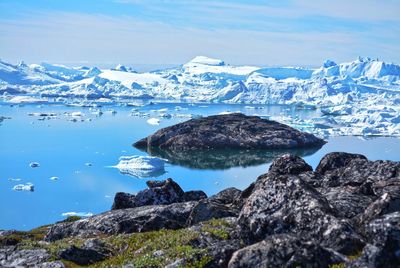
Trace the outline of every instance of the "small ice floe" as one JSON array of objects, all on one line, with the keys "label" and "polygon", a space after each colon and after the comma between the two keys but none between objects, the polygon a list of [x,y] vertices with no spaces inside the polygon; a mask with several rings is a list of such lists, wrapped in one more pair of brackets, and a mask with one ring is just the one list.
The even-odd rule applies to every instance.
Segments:
[{"label": "small ice floe", "polygon": [[44,117],[54,117],[58,115],[55,113],[43,113],[35,112],[33,113],[28,113],[29,116]]},{"label": "small ice floe", "polygon": [[114,167],[119,169],[122,174],[126,174],[137,178],[156,177],[165,173],[164,164],[165,164],[165,160],[159,158],[147,156],[123,156],[119,158],[119,163]]},{"label": "small ice floe", "polygon": [[31,162],[30,165],[31,168],[36,168],[40,166],[41,165],[37,162]]},{"label": "small ice floe", "polygon": [[85,115],[81,112],[79,111],[75,112],[73,112],[69,113],[70,116],[75,117],[81,117]]},{"label": "small ice floe", "polygon": [[17,178],[9,178],[8,181],[17,182],[22,180],[23,179]]},{"label": "small ice floe", "polygon": [[14,186],[13,189],[15,191],[29,191],[33,192],[34,190],[34,185],[31,183],[28,183],[24,184],[19,184]]},{"label": "small ice floe", "polygon": [[161,113],[158,115],[162,118],[164,118],[168,119],[172,118],[172,115],[168,113]]},{"label": "small ice floe", "polygon": [[151,118],[147,120],[147,123],[151,125],[158,125],[160,124],[160,120],[157,118]]},{"label": "small ice floe", "polygon": [[55,181],[59,179],[59,177],[55,176],[51,177],[50,176],[50,180]]},{"label": "small ice floe", "polygon": [[92,163],[86,162],[88,163],[85,163],[86,166],[92,166]]},{"label": "small ice floe", "polygon": [[76,216],[81,217],[90,217],[94,215],[93,213],[89,212],[65,212],[61,214],[64,217]]},{"label": "small ice floe", "polygon": [[253,106],[252,106],[247,106],[243,107],[246,109],[253,110],[257,108]]},{"label": "small ice floe", "polygon": [[106,113],[114,115],[118,112],[116,110],[110,109],[111,110],[107,110]]}]

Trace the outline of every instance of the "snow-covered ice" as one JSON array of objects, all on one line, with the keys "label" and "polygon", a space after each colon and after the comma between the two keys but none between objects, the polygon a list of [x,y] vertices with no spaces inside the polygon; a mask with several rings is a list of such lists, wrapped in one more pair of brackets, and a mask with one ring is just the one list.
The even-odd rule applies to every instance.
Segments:
[{"label": "snow-covered ice", "polygon": [[119,158],[119,163],[114,167],[119,169],[121,173],[133,176],[134,177],[141,178],[152,177],[156,177],[165,173],[164,164],[165,164],[165,160],[159,158],[147,156],[123,156]]},{"label": "snow-covered ice", "polygon": [[[191,102],[201,102],[246,103],[252,110],[255,104],[286,104],[320,109],[321,116],[334,117],[338,127],[330,132],[340,135],[352,134],[369,135],[385,135],[400,136],[398,124],[400,113],[400,65],[369,58],[359,58],[351,62],[337,63],[331,60],[325,61],[320,68],[315,69],[292,66],[270,67],[248,66],[237,66],[231,65],[222,60],[199,56],[178,67],[150,72],[138,73],[128,67],[120,65],[113,69],[85,68],[72,68],[60,65],[44,63],[27,65],[23,63],[16,65],[0,61],[0,91],[9,94],[2,98],[5,102],[16,103],[47,102],[46,97],[69,98],[82,98],[83,101],[71,105],[95,107],[126,98],[168,100]],[[159,111],[157,117],[169,117],[171,113]],[[150,118],[148,123],[157,124],[156,119]],[[134,116],[143,116],[142,112],[136,111]],[[382,107],[390,108],[390,111],[381,110]],[[177,104],[176,111],[182,110]],[[71,121],[78,121],[77,116]]]}]

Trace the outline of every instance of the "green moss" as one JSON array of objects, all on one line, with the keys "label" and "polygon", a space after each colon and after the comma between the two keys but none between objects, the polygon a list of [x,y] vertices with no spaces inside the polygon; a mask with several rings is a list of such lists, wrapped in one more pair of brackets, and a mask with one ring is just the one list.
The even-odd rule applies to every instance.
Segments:
[{"label": "green moss", "polygon": [[329,268],[345,268],[345,264],[344,263],[340,263],[338,264],[334,264],[329,266]]},{"label": "green moss", "polygon": [[43,226],[31,230],[29,231],[17,231],[5,236],[0,237],[0,246],[11,245],[16,245],[24,241],[25,240],[34,241],[38,241],[43,240],[47,232],[48,228],[48,226]]},{"label": "green moss", "polygon": [[[227,240],[229,237],[228,227],[230,227],[229,223],[223,220],[212,220],[202,223],[199,229],[190,228],[177,230],[163,230],[139,233],[114,235],[110,236],[95,236],[99,239],[109,245],[114,253],[112,257],[102,262],[91,265],[90,267],[120,267],[126,264],[131,264],[135,267],[162,267],[175,261],[180,259],[184,260],[182,267],[188,267],[190,268],[206,266],[212,259],[208,254],[207,249],[196,248],[192,246],[192,241],[198,239],[201,233],[208,233],[219,239]],[[51,255],[51,260],[57,260],[60,251],[74,245],[80,248],[85,240],[81,238],[67,238],[46,244],[42,241],[48,229],[48,225],[26,232],[17,232],[14,238],[18,240],[18,247],[22,249],[43,248],[47,250]],[[62,260],[66,267],[76,268],[80,266],[70,262]],[[162,254],[155,254],[156,251],[162,251]],[[78,219],[67,219],[69,221]]]}]

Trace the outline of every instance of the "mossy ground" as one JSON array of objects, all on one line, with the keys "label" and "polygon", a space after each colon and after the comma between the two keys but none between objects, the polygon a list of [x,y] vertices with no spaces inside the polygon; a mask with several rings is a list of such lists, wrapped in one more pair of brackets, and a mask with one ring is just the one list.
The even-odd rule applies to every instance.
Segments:
[{"label": "mossy ground", "polygon": [[[162,267],[177,260],[184,260],[181,267],[203,267],[212,259],[206,249],[192,247],[191,242],[200,237],[200,234],[208,234],[219,240],[224,240],[229,239],[229,233],[226,229],[230,227],[228,222],[222,219],[218,220],[212,220],[202,223],[198,229],[191,228],[176,230],[163,230],[130,234],[123,234],[100,237],[96,237],[103,241],[111,247],[113,251],[113,256],[102,262],[96,263],[88,267],[120,267],[125,264],[131,264],[135,267]],[[49,227],[45,226],[26,232],[19,232],[5,237],[15,237],[18,241],[18,248],[24,249],[41,248],[47,249],[52,256],[53,261],[58,259],[59,251],[72,245],[81,246],[85,240],[81,238],[68,238],[50,243],[47,243],[42,241]],[[73,263],[62,260],[66,267],[81,267]]]}]

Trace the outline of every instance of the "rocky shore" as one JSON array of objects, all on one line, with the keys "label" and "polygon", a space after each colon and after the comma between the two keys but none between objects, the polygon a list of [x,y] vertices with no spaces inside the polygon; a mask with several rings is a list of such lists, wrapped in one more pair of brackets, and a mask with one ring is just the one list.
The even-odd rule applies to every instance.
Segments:
[{"label": "rocky shore", "polygon": [[80,265],[92,265],[98,267],[305,267],[400,267],[400,163],[388,161],[370,161],[362,155],[337,152],[324,155],[315,171],[300,157],[288,154],[276,158],[266,173],[260,176],[245,190],[229,188],[209,198],[202,190],[185,192],[171,179],[147,182],[148,188],[134,195],[127,193],[116,193],[112,210],[84,219],[71,218],[63,222],[41,227],[28,232],[8,231],[0,232],[0,267],[76,267]]}]

